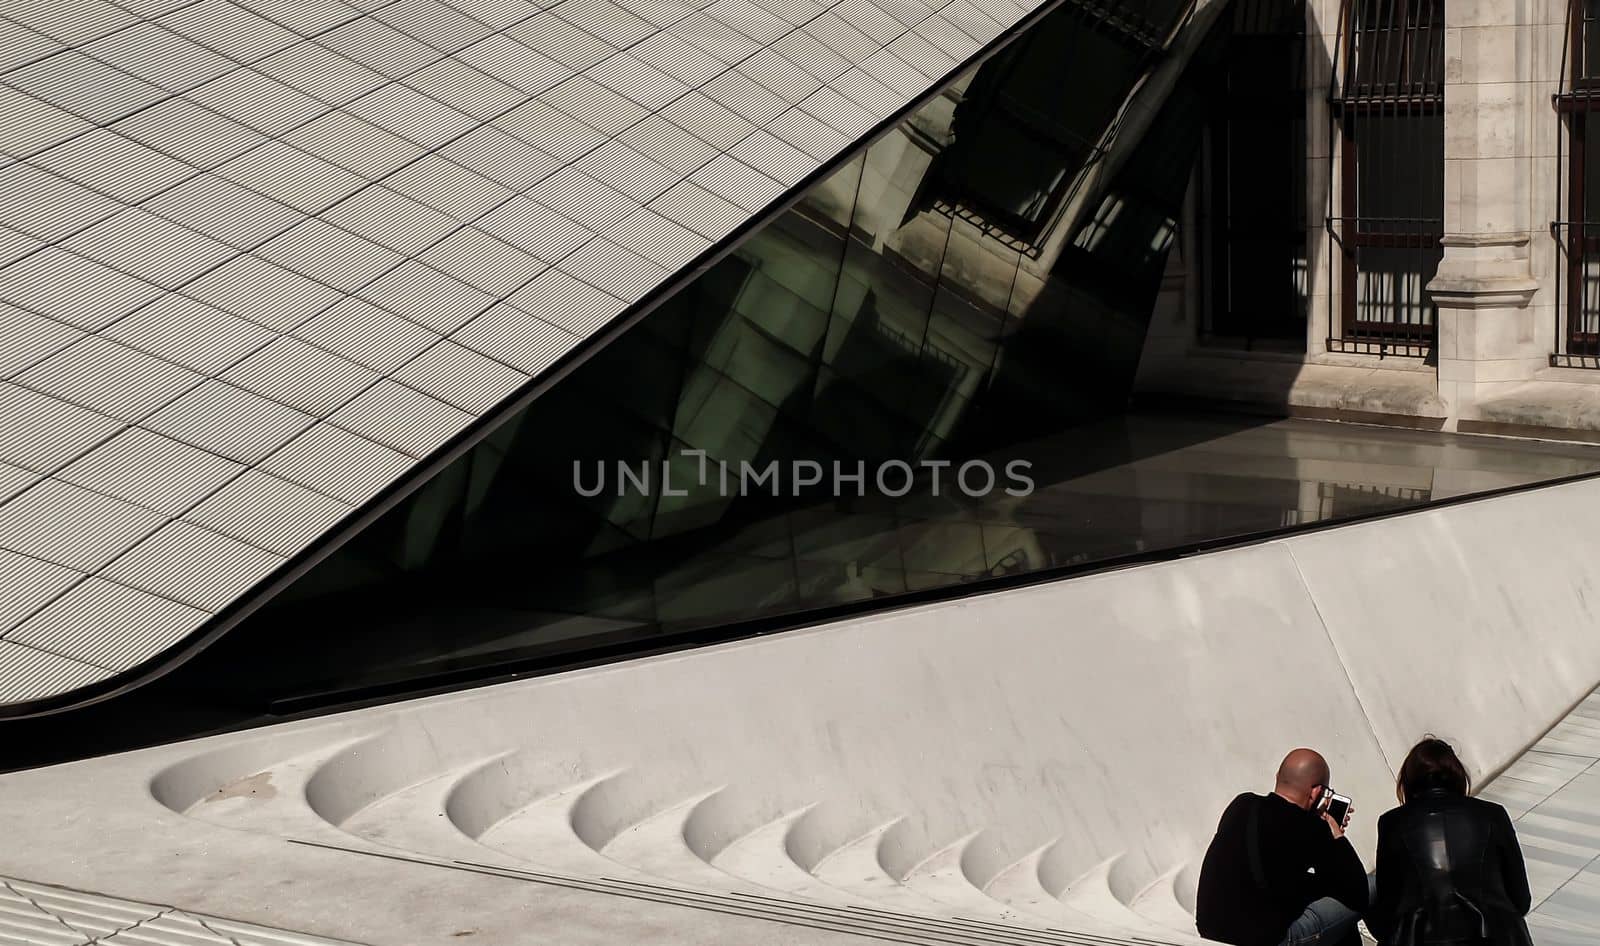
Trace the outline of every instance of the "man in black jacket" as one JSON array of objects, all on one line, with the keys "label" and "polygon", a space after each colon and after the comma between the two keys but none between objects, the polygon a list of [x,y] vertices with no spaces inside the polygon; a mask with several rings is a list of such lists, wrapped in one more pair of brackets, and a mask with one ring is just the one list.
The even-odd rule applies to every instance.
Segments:
[{"label": "man in black jacket", "polygon": [[1369,883],[1360,859],[1344,834],[1348,814],[1341,824],[1316,808],[1329,783],[1329,766],[1320,754],[1305,748],[1293,750],[1280,764],[1273,793],[1263,796],[1246,793],[1235,798],[1224,813],[1203,862],[1197,893],[1197,927],[1203,937],[1236,946],[1360,946],[1357,921],[1368,905]]}]

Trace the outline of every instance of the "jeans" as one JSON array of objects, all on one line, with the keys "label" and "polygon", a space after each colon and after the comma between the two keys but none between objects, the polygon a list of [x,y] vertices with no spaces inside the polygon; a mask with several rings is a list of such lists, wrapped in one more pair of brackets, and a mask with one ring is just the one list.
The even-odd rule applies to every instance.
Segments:
[{"label": "jeans", "polygon": [[1356,925],[1361,915],[1334,898],[1324,898],[1310,904],[1301,916],[1293,922],[1280,946],[1359,946],[1361,940]]},{"label": "jeans", "polygon": [[[1356,925],[1361,915],[1334,898],[1324,898],[1311,903],[1301,916],[1293,922],[1280,946],[1361,946],[1361,937]],[[1368,875],[1369,904],[1375,895],[1375,876]]]}]

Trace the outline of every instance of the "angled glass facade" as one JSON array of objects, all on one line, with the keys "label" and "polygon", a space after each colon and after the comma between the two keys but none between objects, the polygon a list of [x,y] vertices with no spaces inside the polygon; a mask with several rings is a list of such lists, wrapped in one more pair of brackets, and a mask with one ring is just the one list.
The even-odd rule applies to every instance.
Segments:
[{"label": "angled glass facade", "polygon": [[[659,304],[363,532],[173,672],[103,702],[5,723],[0,769],[70,758],[520,672],[534,672],[789,627],[934,596],[989,591],[1016,577],[1060,578],[1080,568],[1133,564],[1314,523],[1388,511],[1600,469],[1593,451],[1575,446],[1197,412],[1189,399],[1170,412],[1135,397],[1137,372],[1168,339],[1146,329],[1152,316],[1215,331],[1217,313],[1186,299],[1183,283],[1211,261],[1182,219],[1206,221],[1202,191],[1216,179],[1195,161],[1207,129],[1245,140],[1280,141],[1274,126],[1302,121],[1292,102],[1260,96],[1253,77],[1293,68],[1297,26],[1270,4],[1210,4],[1168,45],[1185,4],[1155,0],[1116,6],[1070,0],[850,159],[808,184],[793,205]],[[1280,241],[1260,252],[1234,238],[1227,275],[1239,314],[1283,291],[1298,251]],[[1252,184],[1279,195],[1299,189],[1231,162],[1226,182],[1231,220],[1297,221],[1295,209],[1239,198]],[[1263,266],[1270,270],[1261,286],[1239,291]],[[1272,112],[1249,129],[1254,105]]]},{"label": "angled glass facade", "polygon": [[[1208,45],[1162,50],[1188,5],[1171,0],[1117,15],[1069,2],[804,193],[798,203],[656,309],[218,645],[216,661],[258,639],[316,635],[329,679],[402,674],[777,615],[1137,551],[1131,530],[1095,527],[1051,536],[1030,524],[1026,482],[1079,474],[1127,453],[1120,435],[1086,437],[1084,456],[1036,445],[1125,409],[1204,119],[1201,99],[1226,20]],[[1131,104],[1156,115],[1130,131],[1117,123]],[[738,479],[777,464],[779,488]],[[314,689],[322,668],[288,667]],[[826,474],[810,484],[794,463]]]}]

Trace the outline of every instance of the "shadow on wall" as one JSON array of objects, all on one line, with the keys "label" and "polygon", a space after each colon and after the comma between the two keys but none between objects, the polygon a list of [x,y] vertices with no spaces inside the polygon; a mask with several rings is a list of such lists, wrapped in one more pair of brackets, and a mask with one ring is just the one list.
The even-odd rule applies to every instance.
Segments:
[{"label": "shadow on wall", "polygon": [[[1388,423],[1437,429],[1443,418],[1431,378],[1395,373],[1390,384],[1374,383],[1370,372],[1304,363],[1298,355],[1325,342],[1308,338],[1313,330],[1352,351],[1432,357],[1431,345],[1415,346],[1390,333],[1385,321],[1416,321],[1424,301],[1417,298],[1433,269],[1417,270],[1414,251],[1362,249],[1356,230],[1397,226],[1394,190],[1369,186],[1356,207],[1336,205],[1337,178],[1344,170],[1332,157],[1343,131],[1340,107],[1328,102],[1334,67],[1328,34],[1336,34],[1338,7],[1295,0],[1237,0],[1233,7],[1234,36],[1212,92],[1206,136],[1188,197],[1195,224],[1169,262],[1168,279],[1147,337],[1135,399],[1141,406],[1208,404],[1275,416],[1333,416],[1358,420],[1362,410],[1388,412]],[[1411,119],[1391,115],[1364,136],[1367,155],[1384,171],[1371,179],[1399,178],[1408,157],[1430,149],[1399,146],[1376,132]],[[1343,298],[1355,291],[1360,326],[1344,325]],[[1362,278],[1345,284],[1346,253],[1360,253]],[[1255,351],[1286,353],[1283,359],[1237,356]]]}]

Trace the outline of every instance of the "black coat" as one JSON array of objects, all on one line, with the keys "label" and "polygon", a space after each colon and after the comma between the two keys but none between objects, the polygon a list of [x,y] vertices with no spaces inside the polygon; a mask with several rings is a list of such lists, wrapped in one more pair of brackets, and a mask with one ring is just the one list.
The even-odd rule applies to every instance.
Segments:
[{"label": "black coat", "polygon": [[1486,943],[1495,946],[1532,946],[1524,919],[1532,902],[1522,854],[1508,813],[1498,804],[1442,791],[1429,791],[1384,814],[1379,820],[1375,899],[1366,921],[1383,946],[1451,946]]},{"label": "black coat", "polygon": [[1246,793],[1236,797],[1223,814],[1203,862],[1198,883],[1196,918],[1198,931],[1208,939],[1237,946],[1277,946],[1308,905],[1323,897],[1334,897],[1358,914],[1367,908],[1367,878],[1359,857],[1347,839],[1335,839],[1322,817],[1302,809],[1273,793],[1264,797]]}]

